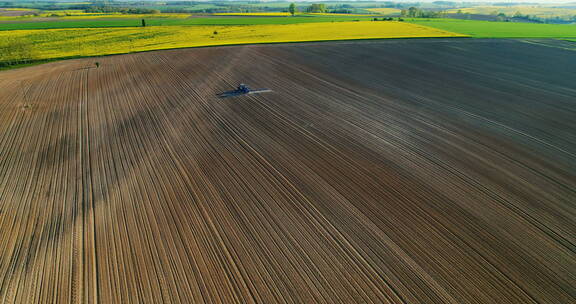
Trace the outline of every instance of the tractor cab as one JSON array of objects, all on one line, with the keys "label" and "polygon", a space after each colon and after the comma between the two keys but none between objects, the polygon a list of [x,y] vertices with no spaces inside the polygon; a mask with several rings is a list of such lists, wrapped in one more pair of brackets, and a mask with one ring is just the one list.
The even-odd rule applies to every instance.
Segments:
[{"label": "tractor cab", "polygon": [[237,91],[241,93],[248,93],[250,92],[250,88],[246,85],[245,84],[241,84],[237,87]]}]

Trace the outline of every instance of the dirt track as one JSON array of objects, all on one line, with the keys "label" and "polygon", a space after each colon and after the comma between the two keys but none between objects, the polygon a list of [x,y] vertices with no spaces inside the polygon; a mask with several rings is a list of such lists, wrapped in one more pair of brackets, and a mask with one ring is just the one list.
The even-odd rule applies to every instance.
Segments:
[{"label": "dirt track", "polygon": [[[576,102],[576,52],[539,44],[500,40],[399,40],[378,42],[304,44],[176,50],[61,62],[0,73],[0,302],[5,303],[123,303],[200,302],[277,303],[574,303],[576,296]],[[219,100],[213,96],[241,82],[273,89],[274,93]]]}]

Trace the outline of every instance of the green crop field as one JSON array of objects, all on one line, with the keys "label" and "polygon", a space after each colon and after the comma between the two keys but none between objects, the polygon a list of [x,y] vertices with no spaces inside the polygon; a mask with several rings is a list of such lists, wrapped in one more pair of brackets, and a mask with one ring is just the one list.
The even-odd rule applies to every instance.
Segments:
[{"label": "green crop field", "polygon": [[210,3],[197,3],[199,4],[185,5],[172,5],[174,4],[166,5],[145,5],[145,8],[152,9],[156,9],[162,11],[167,10],[180,9],[192,11],[200,11],[202,10],[218,8],[218,6]]},{"label": "green crop field", "polygon": [[[104,18],[102,19],[95,19],[75,20],[71,19],[67,20],[42,21],[32,22],[24,22],[0,23],[0,31],[13,30],[49,29],[70,28],[91,28],[114,27],[133,27],[141,25],[141,20],[132,18],[116,19]],[[151,19],[146,21],[152,23],[154,19]]]},{"label": "green crop field", "polygon": [[546,18],[559,17],[571,17],[576,15],[576,9],[570,8],[545,7],[543,6],[533,5],[535,6],[479,6],[467,8],[460,8],[448,10],[449,13],[456,13],[458,12],[474,14],[494,15],[501,13],[511,16],[517,13],[524,15],[529,15]]},{"label": "green crop field", "polygon": [[[285,1],[260,2],[252,1],[235,1],[234,4],[241,5],[256,7],[281,8],[286,9],[290,3]],[[352,7],[368,7],[372,6],[377,7],[382,3],[375,1],[353,1],[349,2],[327,1],[320,2],[326,5],[326,6],[346,4]],[[296,6],[302,9],[312,3],[302,2],[301,3],[295,2]]]},{"label": "green crop field", "polygon": [[308,23],[331,22],[354,21],[356,20],[361,21],[367,21],[372,19],[372,17],[346,16],[328,16],[320,15],[322,16],[288,17],[206,17],[192,18],[179,20],[170,18],[152,20],[151,25],[164,25],[162,26],[171,25],[253,25],[276,24],[287,24]]},{"label": "green crop field", "polygon": [[[372,18],[380,16],[328,15],[264,16],[264,12],[262,16],[196,16],[188,14],[96,14],[75,12],[78,15],[58,17],[20,17],[16,20],[0,19],[0,37],[4,37],[0,44],[0,62],[10,65],[40,60],[121,53],[178,47],[273,42],[289,42],[340,39],[392,38],[413,37],[442,37],[465,36],[477,38],[552,38],[570,40],[576,40],[576,25],[568,25],[482,21],[451,19],[405,19],[406,22],[371,22]],[[405,35],[393,30],[384,33],[379,30],[398,28],[404,26],[426,28],[426,35]],[[314,34],[319,31],[329,29],[330,34],[310,37],[293,37],[283,31],[291,30],[304,31]],[[349,35],[342,35],[349,28],[356,28],[356,24],[365,28],[367,32],[360,30]],[[259,33],[256,38],[251,36],[253,31],[263,29],[266,35]],[[146,22],[146,27],[142,27],[142,17]]]},{"label": "green crop field", "polygon": [[476,38],[576,38],[576,25],[564,24],[549,24],[527,23],[497,22],[481,21],[450,19],[409,19],[408,22],[432,27],[448,31],[469,35]]},{"label": "green crop field", "polygon": [[[146,19],[146,26],[176,26],[199,25],[251,25],[274,24],[292,24],[305,23],[328,22],[356,21],[354,20],[365,21],[369,20],[373,17],[360,17],[356,16],[352,17],[344,16],[309,16],[305,17],[214,17],[182,18],[156,18]],[[122,18],[120,15],[119,18],[98,18],[76,19],[56,19],[52,21],[42,21],[12,22],[0,23],[0,30],[18,30],[41,29],[76,28],[128,27],[141,26],[141,20],[133,18]]]}]

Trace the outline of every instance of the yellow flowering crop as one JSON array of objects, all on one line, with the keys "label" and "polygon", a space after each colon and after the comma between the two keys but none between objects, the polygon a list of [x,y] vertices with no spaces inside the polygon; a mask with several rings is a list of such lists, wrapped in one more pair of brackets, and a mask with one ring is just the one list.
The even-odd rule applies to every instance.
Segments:
[{"label": "yellow flowering crop", "polygon": [[[419,25],[400,22],[365,22],[309,23],[281,25],[217,26],[167,26],[120,28],[93,28],[71,29],[27,30],[0,31],[0,49],[13,49],[17,47],[25,50],[33,60],[83,56],[91,56],[173,48],[241,44],[293,42],[364,39],[427,37],[458,37],[463,35]],[[17,52],[2,52],[0,62],[20,59]]]},{"label": "yellow flowering crop", "polygon": [[26,8],[0,8],[0,11],[36,11],[36,9]]},{"label": "yellow flowering crop", "polygon": [[170,18],[188,18],[191,14],[179,13],[170,13],[148,14],[132,14],[110,13],[104,13],[106,14],[98,13],[77,13],[79,14],[74,14],[66,16],[63,16],[59,19],[89,19],[112,18]]},{"label": "yellow flowering crop", "polygon": [[110,13],[85,13],[81,10],[59,10],[57,11],[45,11],[40,14],[36,15],[8,16],[0,16],[0,21],[7,21],[28,19],[40,17],[57,17],[57,20],[66,20],[64,19],[72,20],[95,19],[111,18],[116,19],[133,18],[137,19],[150,18],[187,18],[191,16],[191,14],[181,13],[170,13],[148,14],[132,14]]},{"label": "yellow flowering crop", "polygon": [[389,14],[400,13],[401,11],[400,9],[392,8],[371,8],[366,10],[368,10],[368,11],[380,14],[384,14],[385,15]]}]

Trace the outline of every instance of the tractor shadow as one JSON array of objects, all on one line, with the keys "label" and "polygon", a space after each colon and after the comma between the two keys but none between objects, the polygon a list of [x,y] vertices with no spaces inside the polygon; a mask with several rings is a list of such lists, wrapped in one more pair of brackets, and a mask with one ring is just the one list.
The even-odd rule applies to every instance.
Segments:
[{"label": "tractor shadow", "polygon": [[240,92],[236,90],[231,90],[233,91],[228,91],[220,93],[216,95],[217,97],[222,99],[225,98],[235,97],[237,96],[246,95],[249,93],[241,92]]}]

